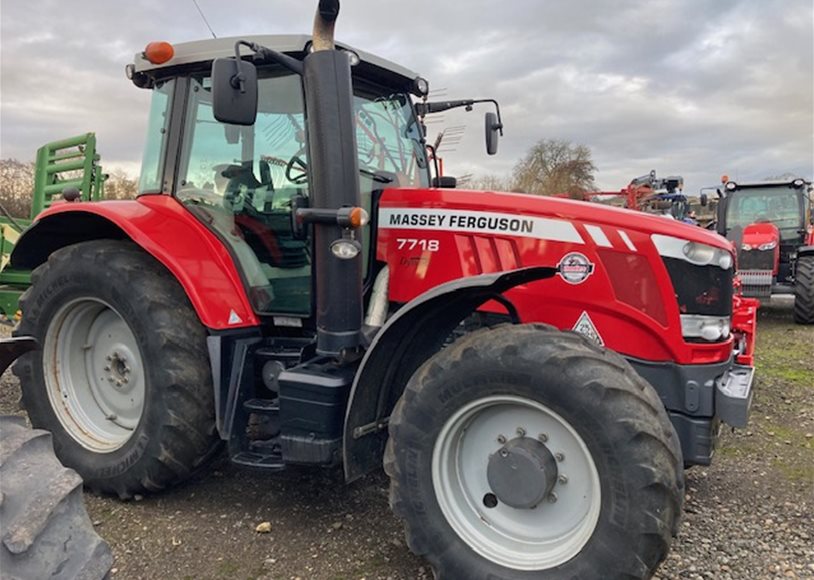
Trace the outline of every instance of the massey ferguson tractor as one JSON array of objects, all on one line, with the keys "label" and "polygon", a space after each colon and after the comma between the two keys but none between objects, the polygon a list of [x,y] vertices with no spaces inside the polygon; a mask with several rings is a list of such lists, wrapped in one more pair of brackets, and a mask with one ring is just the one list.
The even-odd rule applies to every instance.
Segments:
[{"label": "massey ferguson tractor", "polygon": [[814,324],[814,222],[812,218],[812,183],[799,178],[784,182],[737,183],[726,178],[718,192],[720,199],[716,226],[718,233],[733,241],[737,250],[737,272],[742,284],[742,295],[766,299],[775,294],[792,294],[794,298],[794,321],[799,324]]},{"label": "massey ferguson tractor", "polygon": [[[34,270],[16,334],[37,338],[42,349],[24,355],[15,366],[33,425],[52,431],[56,452],[94,490],[126,497],[168,488],[202,467],[224,441],[233,463],[274,473],[292,465],[342,466],[349,482],[383,466],[391,481],[390,504],[405,524],[409,547],[430,561],[438,578],[649,578],[667,554],[683,508],[683,466],[709,463],[721,423],[745,426],[751,400],[754,309],[733,297],[734,254],[728,241],[714,233],[661,218],[567,200],[432,187],[422,116],[475,101],[427,102],[428,83],[406,68],[332,41],[339,2],[320,0],[313,36],[265,36],[148,46],[126,70],[134,85],[154,92],[138,200],[60,203],[43,212],[17,243],[11,265]],[[494,152],[502,124],[498,114],[486,113],[487,151]]]}]

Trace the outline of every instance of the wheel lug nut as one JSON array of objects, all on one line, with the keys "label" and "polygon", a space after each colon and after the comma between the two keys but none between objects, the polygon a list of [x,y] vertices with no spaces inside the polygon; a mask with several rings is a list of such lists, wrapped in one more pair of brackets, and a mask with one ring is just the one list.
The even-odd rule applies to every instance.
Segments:
[{"label": "wheel lug nut", "polygon": [[565,456],[564,453],[560,452],[556,452],[554,456],[557,462],[562,462],[565,460]]},{"label": "wheel lug nut", "polygon": [[516,432],[519,437],[523,437],[526,435],[526,431],[524,428],[520,427],[518,427],[516,431]]},{"label": "wheel lug nut", "polygon": [[504,458],[508,456],[508,451],[504,448],[499,451],[500,456]]},{"label": "wheel lug nut", "polygon": [[549,438],[547,434],[546,433],[542,433],[538,435],[538,439],[542,442],[545,443],[547,442]]},{"label": "wheel lug nut", "polygon": [[105,416],[106,419],[112,421],[117,419],[117,415],[116,415],[112,413]]},{"label": "wheel lug nut", "polygon": [[108,365],[104,367],[105,372],[106,371],[110,371],[111,369],[112,368]]},{"label": "wheel lug nut", "polygon": [[566,475],[562,474],[560,474],[558,478],[559,483],[564,485],[568,483],[568,479]]},{"label": "wheel lug nut", "polygon": [[118,380],[116,380],[116,386],[119,387],[122,385],[122,381]]},{"label": "wheel lug nut", "polygon": [[112,361],[112,357],[111,355],[107,355],[106,358],[107,361]]},{"label": "wheel lug nut", "polygon": [[556,493],[555,492],[551,492],[548,496],[547,500],[548,500],[549,503],[556,503],[558,499],[558,497]]},{"label": "wheel lug nut", "polygon": [[123,383],[128,383],[129,381],[130,380],[126,377],[123,378]]},{"label": "wheel lug nut", "polygon": [[506,443],[507,440],[505,436],[501,434],[502,435],[498,435],[497,440],[497,442],[501,444],[501,445]]}]

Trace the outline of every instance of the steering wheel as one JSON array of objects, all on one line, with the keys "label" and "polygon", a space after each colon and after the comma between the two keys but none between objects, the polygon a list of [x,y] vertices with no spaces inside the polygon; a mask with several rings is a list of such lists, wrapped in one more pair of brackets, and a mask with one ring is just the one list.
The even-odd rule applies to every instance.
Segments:
[{"label": "steering wheel", "polygon": [[286,165],[285,172],[285,176],[288,181],[295,184],[300,185],[304,184],[308,182],[307,164],[300,156],[304,150],[301,150],[291,158]]}]

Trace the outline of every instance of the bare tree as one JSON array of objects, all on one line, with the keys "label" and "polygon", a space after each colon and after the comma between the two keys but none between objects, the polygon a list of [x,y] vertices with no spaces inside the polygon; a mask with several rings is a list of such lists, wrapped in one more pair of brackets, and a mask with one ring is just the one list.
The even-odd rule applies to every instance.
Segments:
[{"label": "bare tree", "polygon": [[511,188],[511,178],[492,174],[489,174],[472,178],[469,185],[472,189],[488,191],[509,191]]},{"label": "bare tree", "polygon": [[[0,205],[11,215],[18,218],[30,218],[34,186],[35,164],[31,162],[22,162],[15,159],[0,159]],[[138,181],[123,171],[114,169],[109,175],[104,185],[104,199],[129,199],[136,197],[138,186]],[[63,175],[63,178],[68,179],[81,176],[81,171]]]},{"label": "bare tree", "polygon": [[544,139],[537,142],[515,166],[513,172],[511,190],[541,195],[551,195],[559,193],[566,193],[581,199],[583,193],[596,190],[594,179],[595,168],[590,149],[583,145],[576,145],[564,140]]},{"label": "bare tree", "polygon": [[23,218],[28,218],[31,210],[31,199],[34,186],[34,163],[28,162],[21,162],[15,159],[2,159],[0,163],[0,205],[14,217]]}]

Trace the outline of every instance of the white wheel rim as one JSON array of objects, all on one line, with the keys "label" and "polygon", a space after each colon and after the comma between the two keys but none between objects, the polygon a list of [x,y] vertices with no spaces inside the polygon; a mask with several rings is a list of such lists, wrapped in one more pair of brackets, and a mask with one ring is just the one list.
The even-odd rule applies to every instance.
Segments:
[{"label": "white wheel rim", "polygon": [[118,312],[105,302],[92,298],[83,298],[71,301],[59,310],[48,327],[43,348],[43,366],[46,388],[51,406],[64,429],[79,443],[89,451],[105,453],[121,448],[130,438],[141,418],[145,399],[145,378],[141,354],[134,333]]},{"label": "white wheel rim", "polygon": [[[599,475],[589,450],[580,436],[565,419],[539,402],[515,396],[496,395],[474,401],[459,409],[443,426],[433,448],[432,477],[435,494],[446,520],[462,540],[479,555],[499,565],[515,570],[541,570],[558,566],[577,555],[591,537],[599,519],[601,500]],[[544,442],[557,461],[558,475],[566,477],[554,486],[555,502],[552,496],[532,509],[515,509],[501,502],[491,508],[485,506],[483,497],[492,492],[487,477],[488,457],[501,448],[500,435],[508,439],[520,437],[520,432]]]}]

